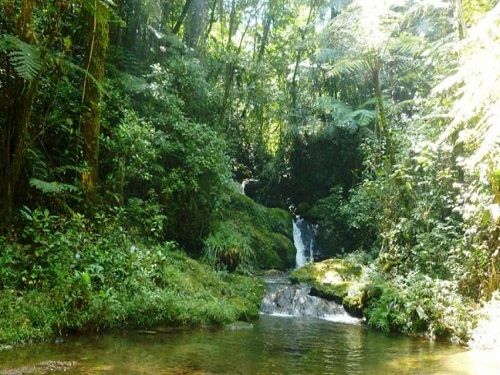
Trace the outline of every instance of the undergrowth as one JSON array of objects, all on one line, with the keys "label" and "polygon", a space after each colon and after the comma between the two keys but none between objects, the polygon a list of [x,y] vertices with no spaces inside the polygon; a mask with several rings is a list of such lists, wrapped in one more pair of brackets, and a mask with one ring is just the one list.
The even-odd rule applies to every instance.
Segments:
[{"label": "undergrowth", "polygon": [[77,214],[67,218],[52,215],[47,211],[25,209],[24,214],[24,229],[19,237],[9,236],[0,238],[0,343],[17,343],[44,339],[71,331],[98,331],[114,328],[148,328],[160,325],[202,325],[225,324],[239,319],[248,320],[258,316],[258,310],[263,291],[262,285],[254,279],[240,275],[213,271],[211,267],[190,258],[173,242],[146,245],[132,238],[126,229],[117,220],[98,213],[91,221]]}]

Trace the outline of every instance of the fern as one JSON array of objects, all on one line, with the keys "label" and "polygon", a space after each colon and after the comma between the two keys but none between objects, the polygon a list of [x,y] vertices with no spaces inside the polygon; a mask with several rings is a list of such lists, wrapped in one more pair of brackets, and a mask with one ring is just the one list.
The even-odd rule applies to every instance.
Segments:
[{"label": "fern", "polygon": [[406,33],[401,33],[397,38],[391,39],[389,45],[389,49],[396,53],[409,56],[417,56],[423,52],[427,48],[426,43],[424,39],[417,36]]},{"label": "fern", "polygon": [[34,178],[31,178],[29,181],[30,185],[40,191],[44,194],[50,194],[57,195],[66,192],[74,192],[78,190],[74,185],[57,182],[56,181],[50,182],[45,181]]},{"label": "fern", "polygon": [[328,75],[332,77],[339,77],[343,75],[347,75],[354,74],[360,72],[364,70],[366,66],[366,64],[363,60],[354,58],[350,56],[348,56],[337,61],[331,68],[328,72]]},{"label": "fern", "polygon": [[353,111],[350,115],[350,117],[355,120],[356,120],[358,125],[364,127],[362,126],[367,126],[369,125],[375,120],[376,114],[374,110],[361,109],[357,109],[359,110]]},{"label": "fern", "polygon": [[36,47],[25,42],[13,35],[3,35],[0,39],[0,51],[4,51],[7,52],[11,64],[18,76],[26,80],[32,80],[36,78],[42,67],[42,63],[39,50]]}]

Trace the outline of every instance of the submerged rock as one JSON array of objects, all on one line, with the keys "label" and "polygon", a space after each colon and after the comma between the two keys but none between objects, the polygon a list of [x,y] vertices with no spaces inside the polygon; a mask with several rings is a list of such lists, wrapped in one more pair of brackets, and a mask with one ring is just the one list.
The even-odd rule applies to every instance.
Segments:
[{"label": "submerged rock", "polygon": [[154,335],[158,332],[155,330],[146,330],[140,329],[142,330],[137,330],[137,333],[147,335]]},{"label": "submerged rock", "polygon": [[3,370],[0,374],[5,375],[17,375],[40,374],[44,374],[52,372],[64,372],[69,370],[77,365],[77,361],[46,361],[33,365],[29,365],[13,369]]},{"label": "submerged rock", "polygon": [[237,322],[232,323],[225,326],[226,329],[231,330],[249,330],[254,328],[254,325],[251,323],[241,321],[237,321]]}]

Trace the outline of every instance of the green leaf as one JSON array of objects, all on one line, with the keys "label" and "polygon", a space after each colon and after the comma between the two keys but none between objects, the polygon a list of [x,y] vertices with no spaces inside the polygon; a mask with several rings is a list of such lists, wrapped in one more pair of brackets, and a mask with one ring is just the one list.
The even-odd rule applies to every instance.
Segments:
[{"label": "green leaf", "polygon": [[73,192],[78,191],[78,188],[73,185],[69,184],[62,183],[55,181],[49,182],[45,181],[35,178],[31,178],[29,181],[30,185],[45,194],[55,194],[53,195],[60,194],[66,192]]},{"label": "green leaf", "polygon": [[5,34],[0,39],[0,51],[4,51],[8,54],[10,62],[18,76],[26,80],[32,80],[37,77],[42,67],[42,64],[39,50],[36,46],[29,44],[21,40],[17,37],[13,35]]}]

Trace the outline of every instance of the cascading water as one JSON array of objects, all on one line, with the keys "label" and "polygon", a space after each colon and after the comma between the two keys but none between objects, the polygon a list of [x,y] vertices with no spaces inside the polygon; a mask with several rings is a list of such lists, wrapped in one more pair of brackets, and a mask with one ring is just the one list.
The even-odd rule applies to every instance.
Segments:
[{"label": "cascading water", "polygon": [[311,317],[336,322],[355,324],[360,322],[359,319],[350,316],[345,310],[342,305],[309,294],[312,287],[305,285],[296,285],[289,282],[287,275],[282,275],[268,278],[266,280],[268,290],[261,304],[261,313],[277,316],[292,317]]},{"label": "cascading water", "polygon": [[245,195],[246,195],[246,190],[245,192],[246,187],[249,183],[253,183],[258,181],[257,179],[249,178],[242,180],[240,187],[240,192]]},{"label": "cascading water", "polygon": [[294,243],[296,250],[296,268],[299,268],[303,266],[308,263],[314,262],[315,241],[315,237],[317,226],[311,224],[304,219],[299,217],[297,217],[293,222],[293,233]]},{"label": "cascading water", "polygon": [[[261,313],[265,314],[290,317],[311,317],[336,322],[349,323],[354,324],[359,323],[360,320],[349,315],[345,310],[342,305],[314,296],[310,296],[311,287],[307,285],[297,285],[290,282],[287,274],[280,275],[266,278],[267,292],[261,304]],[[293,230],[294,242],[296,249],[296,264],[297,268],[314,261],[314,253],[315,249],[314,242],[317,227],[309,223],[302,218],[298,217],[293,222]]]}]

